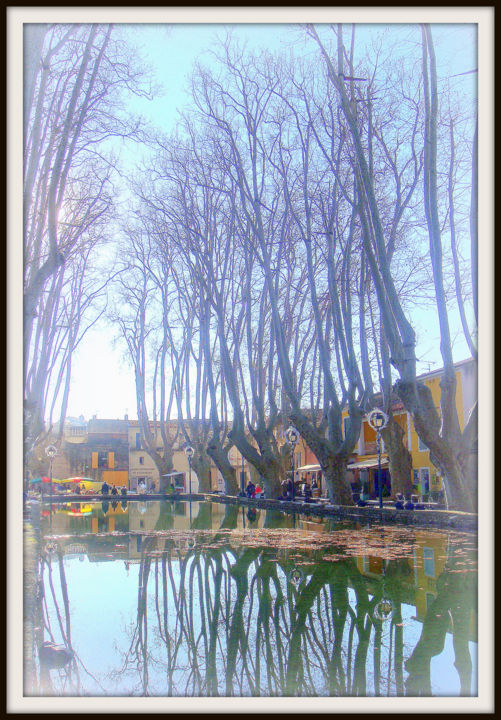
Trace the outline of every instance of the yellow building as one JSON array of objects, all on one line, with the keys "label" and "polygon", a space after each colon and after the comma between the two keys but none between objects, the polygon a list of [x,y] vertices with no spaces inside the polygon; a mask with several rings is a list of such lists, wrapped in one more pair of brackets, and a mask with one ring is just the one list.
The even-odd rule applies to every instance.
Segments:
[{"label": "yellow building", "polygon": [[[413,474],[413,483],[420,494],[442,491],[443,485],[438,471],[430,460],[429,451],[417,435],[412,419],[409,415],[409,447],[412,456]],[[477,397],[477,380],[475,363],[471,359],[455,364],[456,372],[456,405],[460,427],[463,430]],[[438,370],[419,377],[430,388],[437,412],[440,416],[440,382],[442,371]]]},{"label": "yellow building", "polygon": [[[443,489],[442,480],[436,467],[432,464],[428,450],[417,434],[411,415],[405,409],[401,403],[397,402],[392,409],[394,417],[404,430],[403,445],[410,451],[412,458],[412,481],[417,494],[440,493]],[[359,440],[355,449],[354,457],[348,466],[350,481],[357,479],[368,484],[371,495],[377,494],[377,483],[378,463],[376,433],[369,425],[368,420],[364,418]],[[477,394],[477,380],[474,360],[466,360],[455,364],[456,372],[456,404],[460,426],[462,431],[476,400]],[[419,376],[419,379],[429,387],[437,410],[440,416],[440,383],[442,369]],[[382,484],[389,489],[391,485],[388,468],[388,457],[382,440],[381,456]],[[348,420],[348,413],[346,409],[343,413],[344,421],[344,433]]]}]

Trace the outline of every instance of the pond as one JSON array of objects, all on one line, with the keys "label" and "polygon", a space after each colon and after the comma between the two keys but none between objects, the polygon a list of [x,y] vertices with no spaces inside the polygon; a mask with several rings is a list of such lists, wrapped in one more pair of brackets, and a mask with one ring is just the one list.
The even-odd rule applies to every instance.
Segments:
[{"label": "pond", "polygon": [[470,534],[376,525],[371,526],[219,503],[197,502],[124,502],[39,506],[38,582],[32,598],[32,647],[27,649],[25,696],[438,696],[477,695],[477,564],[476,537]]}]

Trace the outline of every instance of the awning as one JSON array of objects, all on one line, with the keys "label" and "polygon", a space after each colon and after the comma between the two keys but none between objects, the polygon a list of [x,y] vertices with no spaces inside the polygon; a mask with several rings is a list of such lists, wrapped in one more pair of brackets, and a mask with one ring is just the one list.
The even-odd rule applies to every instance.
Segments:
[{"label": "awning", "polygon": [[[376,458],[372,458],[362,461],[348,464],[347,467],[348,470],[359,469],[369,469],[373,468],[378,467],[378,461],[377,456]],[[388,457],[381,457],[381,466],[383,467],[388,466]]]},{"label": "awning", "polygon": [[181,471],[176,471],[167,474],[163,474],[162,477],[171,477],[185,474]]},{"label": "awning", "polygon": [[79,477],[71,477],[57,482],[66,483],[78,483],[86,481],[90,482],[94,482],[92,478],[77,476]]},{"label": "awning", "polygon": [[[40,478],[35,478],[30,480],[30,484],[34,484],[42,482],[45,483],[50,483],[51,481],[50,477],[44,476]],[[56,484],[61,482],[59,479],[53,478],[52,479],[52,483]]]},{"label": "awning", "polygon": [[311,471],[317,471],[321,470],[321,466],[318,464],[311,464],[309,465],[305,465],[297,468],[297,472],[306,471],[304,472]]}]

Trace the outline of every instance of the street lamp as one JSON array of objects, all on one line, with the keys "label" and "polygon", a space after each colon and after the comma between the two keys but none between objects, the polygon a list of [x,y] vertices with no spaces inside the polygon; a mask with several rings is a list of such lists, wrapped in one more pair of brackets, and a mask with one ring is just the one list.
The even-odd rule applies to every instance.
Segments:
[{"label": "street lamp", "polygon": [[54,445],[49,445],[45,450],[46,455],[49,459],[49,490],[51,499],[50,504],[50,524],[52,520],[52,465],[53,459],[57,454],[57,449]]},{"label": "street lamp", "polygon": [[191,496],[191,464],[192,458],[194,454],[194,448],[189,445],[187,445],[184,451],[188,459],[189,467],[189,493]]},{"label": "street lamp", "polygon": [[389,417],[383,411],[378,408],[375,408],[369,413],[368,418],[369,425],[376,431],[376,435],[378,452],[378,484],[379,506],[381,510],[383,506],[382,495],[382,485],[381,462],[381,430],[387,425]]},{"label": "street lamp", "polygon": [[295,484],[294,480],[295,464],[295,447],[298,442],[299,438],[299,434],[297,430],[291,425],[286,431],[287,442],[291,445],[292,449],[292,500],[295,501]]},{"label": "street lamp", "polygon": [[190,529],[191,527],[191,463],[194,452],[193,446],[187,445],[184,451],[188,459],[189,469],[189,493],[190,497],[189,501],[190,521]]}]

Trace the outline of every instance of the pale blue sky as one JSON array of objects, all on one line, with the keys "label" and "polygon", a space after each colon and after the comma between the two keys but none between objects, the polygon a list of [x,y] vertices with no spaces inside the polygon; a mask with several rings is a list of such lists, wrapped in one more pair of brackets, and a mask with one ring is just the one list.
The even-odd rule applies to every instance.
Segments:
[{"label": "pale blue sky", "polygon": [[[177,112],[189,102],[189,75],[196,59],[209,61],[211,48],[217,36],[222,37],[230,26],[234,36],[256,49],[261,47],[273,50],[293,48],[297,53],[302,45],[304,52],[315,52],[310,41],[303,41],[301,30],[298,25],[260,24],[243,24],[228,26],[209,24],[152,24],[136,25],[121,26],[126,36],[135,45],[153,70],[155,81],[162,86],[163,92],[150,101],[145,99],[135,100],[131,107],[164,131],[172,130],[175,126]],[[134,384],[132,369],[122,362],[119,351],[110,346],[110,329],[97,327],[85,338],[75,356],[68,414],[76,416],[83,414],[86,419],[96,414],[100,417],[123,417],[126,412],[132,419],[137,416]],[[436,47],[439,79],[458,73],[466,72],[477,67],[476,26],[472,24],[435,24],[433,30]],[[423,359],[420,372],[441,366],[437,328],[433,326],[433,313],[427,312],[417,324],[419,347],[419,357]],[[386,26],[388,36],[394,39],[396,33],[410,48],[415,41],[417,58],[420,52],[420,34],[417,25]],[[474,96],[477,77],[475,73],[454,78],[455,86]],[[455,356],[458,361],[468,356],[468,351],[464,342],[458,341]],[[374,26],[358,25],[357,36],[360,41],[369,36]],[[130,148],[130,160],[139,157]]]}]

